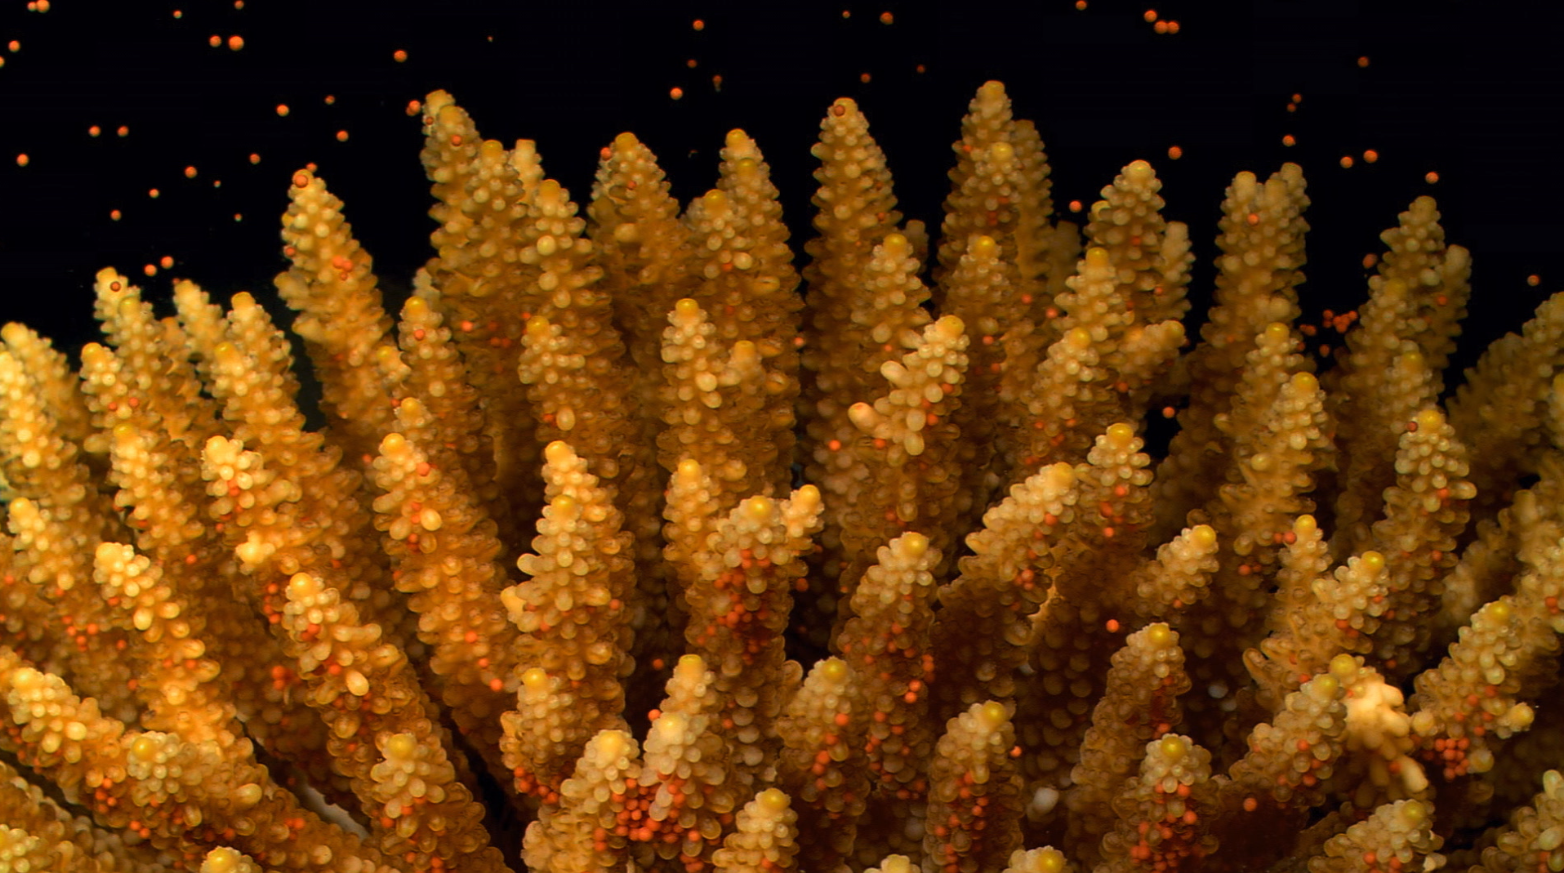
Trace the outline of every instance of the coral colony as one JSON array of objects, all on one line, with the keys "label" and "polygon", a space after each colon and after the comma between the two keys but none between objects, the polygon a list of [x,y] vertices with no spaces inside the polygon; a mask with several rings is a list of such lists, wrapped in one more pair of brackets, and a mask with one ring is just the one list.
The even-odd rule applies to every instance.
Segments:
[{"label": "coral colony", "polygon": [[[310,169],[294,175],[282,232],[291,268],[275,279],[321,388],[322,429],[306,428],[291,345],[250,293],[219,301],[188,280],[175,287],[176,314],[160,318],[125,276],[104,269],[95,292],[104,341],[81,348],[79,372],[46,339],[17,323],[0,335],[0,464],[8,497],[0,553],[0,871],[545,871],[1055,872],[1561,870],[1564,861],[1564,710],[1544,698],[1557,676],[1564,569],[1564,295],[1489,349],[1448,403],[1439,401],[1471,289],[1469,252],[1445,241],[1434,200],[1420,196],[1387,232],[1368,295],[1330,367],[1305,352],[1298,300],[1308,201],[1300,168],[1235,176],[1221,208],[1214,301],[1197,336],[1188,334],[1191,232],[1163,218],[1158,176],[1145,160],[1128,164],[1076,224],[1056,215],[1039,130],[989,81],[963,120],[941,228],[902,219],[884,158],[854,100],[837,99],[821,122],[813,229],[800,275],[761,148],[740,130],[727,135],[718,186],[681,210],[651,152],[628,132],[603,149],[594,187],[580,201],[544,172],[534,143],[486,140],[445,92],[422,102],[435,251],[399,312],[388,312],[340,202]],[[1148,419],[1176,419],[1172,443],[1147,454]]]}]

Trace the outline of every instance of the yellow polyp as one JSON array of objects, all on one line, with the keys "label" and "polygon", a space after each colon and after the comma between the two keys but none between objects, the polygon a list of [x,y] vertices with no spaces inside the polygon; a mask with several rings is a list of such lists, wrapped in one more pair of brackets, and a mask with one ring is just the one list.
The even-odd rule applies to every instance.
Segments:
[{"label": "yellow polyp", "polygon": [[1177,634],[1165,623],[1159,622],[1148,626],[1146,636],[1147,643],[1156,649],[1164,649],[1174,645],[1177,639]]},{"label": "yellow polyp", "polygon": [[211,850],[204,860],[199,873],[233,873],[240,870],[243,856],[237,851],[231,848],[224,847]]},{"label": "yellow polyp", "polygon": [[849,420],[862,432],[871,433],[878,417],[871,405],[865,402],[858,402],[849,407],[848,414]]},{"label": "yellow polyp", "polygon": [[1329,699],[1338,695],[1341,685],[1340,680],[1333,674],[1327,673],[1316,677],[1310,682],[1309,687],[1318,699]]},{"label": "yellow polyp", "polygon": [[436,509],[425,507],[419,514],[418,520],[421,527],[426,531],[433,532],[440,530],[443,526],[443,517]]},{"label": "yellow polyp", "polygon": [[702,470],[699,462],[691,458],[686,458],[679,461],[676,471],[676,475],[682,479],[688,484],[692,484],[701,476]]},{"label": "yellow polyp", "polygon": [[1158,742],[1160,754],[1166,759],[1173,762],[1181,760],[1189,750],[1185,740],[1181,737],[1169,735],[1163,738]]},{"label": "yellow polyp", "polygon": [[623,151],[627,151],[632,149],[640,143],[634,134],[628,131],[619,133],[614,139],[613,144],[614,148]]},{"label": "yellow polyp", "polygon": [[223,367],[241,364],[243,360],[243,356],[232,342],[224,341],[213,346],[213,357],[218,366]]},{"label": "yellow polyp", "polygon": [[535,174],[539,172],[538,157],[535,141],[526,139],[518,139],[510,152],[509,163],[524,180],[535,178]]},{"label": "yellow polyp", "polygon": [[735,128],[728,132],[725,138],[725,145],[731,149],[741,149],[751,144],[751,140],[743,129]]},{"label": "yellow polyp", "polygon": [[385,754],[388,760],[397,761],[405,761],[413,758],[418,748],[418,741],[413,734],[404,732],[392,736],[386,741]]},{"label": "yellow polyp", "polygon": [[1350,654],[1343,652],[1334,656],[1330,662],[1329,667],[1329,672],[1343,682],[1349,683],[1356,678],[1359,668],[1357,660]]},{"label": "yellow polyp", "polygon": [[242,808],[253,806],[261,801],[265,797],[264,789],[258,784],[253,782],[244,784],[234,791],[234,798]]},{"label": "yellow polyp", "polygon": [[288,596],[290,600],[300,601],[316,597],[321,591],[322,586],[319,580],[304,572],[295,574],[288,582]]},{"label": "yellow polyp", "polygon": [[727,215],[730,205],[727,195],[719,189],[710,189],[702,198],[702,205],[711,218],[721,218]]},{"label": "yellow polyp", "polygon": [[553,179],[546,179],[538,186],[536,197],[540,206],[546,208],[556,208],[562,205],[564,198],[564,189],[558,181]]},{"label": "yellow polyp", "polygon": [[910,254],[911,248],[909,241],[903,234],[893,233],[886,236],[881,243],[887,256],[899,259],[903,258]]},{"label": "yellow polyp", "polygon": [[912,558],[922,557],[928,551],[929,543],[927,536],[916,532],[912,532],[903,535],[898,539],[905,553]]},{"label": "yellow polyp", "polygon": [[1122,422],[1109,425],[1105,435],[1110,445],[1118,449],[1126,449],[1130,447],[1135,438],[1135,431],[1132,425]]},{"label": "yellow polyp", "polygon": [[143,735],[136,738],[130,747],[129,754],[143,762],[150,762],[156,758],[159,748],[157,741],[151,736]]},{"label": "yellow polyp", "polygon": [[787,794],[776,788],[768,788],[760,793],[756,799],[764,809],[772,813],[779,813],[788,808],[790,802]]},{"label": "yellow polyp", "polygon": [[1291,378],[1291,384],[1297,390],[1311,393],[1319,390],[1319,383],[1317,378],[1313,374],[1305,372],[1300,372],[1294,374]]},{"label": "yellow polyp", "polygon": [[1484,610],[1494,621],[1501,623],[1507,623],[1513,618],[1513,610],[1508,602],[1502,599],[1491,602],[1487,605]]},{"label": "yellow polyp", "polygon": [[402,434],[393,432],[386,435],[382,440],[380,447],[381,454],[388,456],[400,455],[409,450],[409,443]]},{"label": "yellow polyp", "polygon": [[743,512],[751,521],[758,523],[764,522],[771,517],[773,506],[772,501],[768,498],[756,496],[744,501]]},{"label": "yellow polyp", "polygon": [[1010,143],[1004,142],[999,142],[992,145],[989,150],[989,156],[995,161],[1001,164],[1007,164],[1013,160],[1015,156],[1015,152],[1014,148]]},{"label": "yellow polyp", "polygon": [[1075,473],[1073,467],[1068,462],[1058,462],[1045,468],[1041,472],[1045,477],[1044,482],[1051,490],[1058,492],[1070,488],[1075,482]]},{"label": "yellow polyp", "polygon": [[561,494],[553,499],[550,504],[550,508],[553,510],[555,515],[570,516],[579,512],[580,506],[579,501],[567,494]]},{"label": "yellow polyp", "polygon": [[824,661],[820,667],[823,677],[833,685],[841,685],[847,680],[849,673],[846,663],[840,657],[833,657]]},{"label": "yellow polyp", "polygon": [[1405,296],[1408,292],[1408,285],[1403,279],[1397,278],[1393,278],[1386,281],[1383,290],[1383,294],[1393,297]]},{"label": "yellow polyp", "polygon": [[522,673],[521,681],[525,689],[530,692],[536,693],[546,690],[548,683],[548,675],[542,668],[532,667]]},{"label": "yellow polyp", "polygon": [[706,670],[705,660],[698,654],[684,654],[679,660],[675,668],[674,675],[676,680],[685,683],[695,683]]},{"label": "yellow polyp", "polygon": [[1075,327],[1066,333],[1063,339],[1069,346],[1079,350],[1085,350],[1091,346],[1092,340],[1090,331],[1083,327]]},{"label": "yellow polyp", "polygon": [[974,257],[982,259],[991,259],[998,256],[998,244],[991,236],[981,235],[972,240],[969,245],[969,251]]},{"label": "yellow polyp", "polygon": [[1317,531],[1317,522],[1312,515],[1305,514],[1294,520],[1293,528],[1295,535],[1300,538],[1311,536]]},{"label": "yellow polyp", "polygon": [[980,87],[977,93],[977,102],[981,115],[992,115],[998,113],[1002,108],[1007,99],[1006,91],[1004,85],[996,80],[990,80]]},{"label": "yellow polyp", "polygon": [[84,366],[106,366],[111,354],[107,348],[97,343],[89,343],[83,346],[80,353]]},{"label": "yellow polyp", "polygon": [[1202,524],[1191,527],[1191,540],[1195,545],[1204,549],[1209,549],[1215,546],[1217,541],[1217,536],[1213,526]]},{"label": "yellow polyp", "polygon": [[568,443],[563,440],[553,440],[544,448],[544,455],[546,463],[557,466],[568,464],[576,459],[576,454]]},{"label": "yellow polyp", "polygon": [[1524,731],[1530,728],[1536,716],[1534,710],[1530,705],[1519,701],[1506,712],[1503,721],[1510,725],[1512,730],[1516,732]]},{"label": "yellow polyp", "polygon": [[1371,550],[1363,552],[1360,559],[1365,570],[1373,574],[1377,574],[1384,570],[1385,566],[1385,558],[1380,552]]},{"label": "yellow polyp", "polygon": [[1124,171],[1125,176],[1137,183],[1143,184],[1154,176],[1154,172],[1152,166],[1146,160],[1136,160],[1127,166]]},{"label": "yellow polyp", "polygon": [[819,507],[821,503],[821,495],[818,487],[812,484],[806,484],[793,493],[791,500],[795,506],[800,505],[807,510],[811,511]]},{"label": "yellow polyp", "polygon": [[1437,408],[1430,407],[1419,412],[1414,419],[1420,430],[1437,429],[1442,424],[1444,419],[1442,415]]},{"label": "yellow polyp", "polygon": [[250,292],[242,291],[233,295],[230,301],[230,308],[236,311],[242,309],[248,309],[258,306],[254,297]]},{"label": "yellow polyp", "polygon": [[736,162],[735,167],[736,172],[741,178],[750,179],[758,172],[759,164],[754,158],[746,157]]},{"label": "yellow polyp", "polygon": [[698,318],[701,314],[701,310],[697,301],[691,298],[682,298],[675,303],[675,312],[680,318],[691,320]]},{"label": "yellow polyp", "polygon": [[444,127],[457,127],[461,126],[465,114],[454,104],[448,104],[439,108],[436,118],[439,126]]},{"label": "yellow polyp", "polygon": [[1040,850],[1040,856],[1037,862],[1037,870],[1041,873],[1063,873],[1066,867],[1066,860],[1063,853],[1051,847],[1046,847]]},{"label": "yellow polyp", "polygon": [[551,256],[557,252],[559,248],[559,244],[555,237],[548,234],[544,234],[538,238],[535,247],[539,255],[545,257]]},{"label": "yellow polyp", "polygon": [[956,315],[944,315],[934,325],[938,334],[941,334],[951,342],[965,331],[965,322]]},{"label": "yellow polyp", "polygon": [[546,317],[539,315],[534,315],[527,321],[526,330],[528,335],[533,338],[538,339],[544,338],[549,335],[551,326]]},{"label": "yellow polyp", "polygon": [[614,760],[624,756],[628,750],[629,746],[626,735],[622,731],[612,730],[601,733],[595,739],[597,750],[603,760]]},{"label": "yellow polyp", "polygon": [[1400,808],[1399,816],[1403,823],[1409,827],[1417,827],[1427,820],[1428,815],[1426,807],[1420,802],[1415,800],[1409,800],[1404,802]]},{"label": "yellow polyp", "polygon": [[1265,337],[1267,341],[1274,344],[1278,344],[1288,339],[1290,335],[1290,330],[1287,325],[1280,322],[1272,322],[1265,327]]},{"label": "yellow polyp", "polygon": [[1008,718],[1008,714],[1004,705],[996,701],[988,701],[979,705],[977,715],[988,730],[996,730],[1005,723]]},{"label": "yellow polyp", "polygon": [[1109,267],[1111,262],[1109,253],[1105,248],[1099,247],[1093,247],[1086,250],[1085,257],[1086,266],[1091,269],[1100,270]]},{"label": "yellow polyp", "polygon": [[117,443],[128,443],[136,436],[138,432],[137,428],[128,422],[120,422],[115,425],[112,430],[112,434]]}]

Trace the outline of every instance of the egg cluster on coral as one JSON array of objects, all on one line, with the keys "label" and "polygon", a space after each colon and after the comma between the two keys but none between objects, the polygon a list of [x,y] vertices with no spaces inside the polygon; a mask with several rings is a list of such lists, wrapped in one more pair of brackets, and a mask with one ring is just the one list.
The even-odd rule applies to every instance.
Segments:
[{"label": "egg cluster on coral", "polygon": [[[527,142],[487,141],[443,91],[422,105],[436,251],[394,318],[335,198],[311,170],[296,173],[282,231],[291,268],[275,280],[320,391],[321,429],[307,426],[292,345],[251,293],[220,304],[186,280],[164,318],[115,270],[99,273],[95,299],[106,342],[82,348],[78,365],[19,323],[0,331],[0,464],[6,496],[0,571],[0,871],[607,871],[1361,871],[1564,870],[1564,707],[1550,701],[1564,623],[1564,294],[1486,352],[1447,403],[1444,379],[1470,293],[1470,254],[1445,240],[1433,199],[1420,197],[1390,230],[1358,318],[1328,367],[1306,353],[1299,301],[1308,200],[1300,168],[1236,176],[1222,205],[1213,306],[1189,337],[1190,230],[1163,218],[1157,175],[1144,160],[1126,166],[1078,226],[1055,215],[1042,139],[993,81],[980,88],[963,123],[938,240],[898,212],[886,161],[853,100],[836,100],[821,125],[815,230],[800,274],[762,152],[741,130],[728,134],[717,187],[681,210],[651,152],[629,133],[605,147],[585,215]],[[1177,422],[1166,450],[1147,451],[1148,410]]]}]

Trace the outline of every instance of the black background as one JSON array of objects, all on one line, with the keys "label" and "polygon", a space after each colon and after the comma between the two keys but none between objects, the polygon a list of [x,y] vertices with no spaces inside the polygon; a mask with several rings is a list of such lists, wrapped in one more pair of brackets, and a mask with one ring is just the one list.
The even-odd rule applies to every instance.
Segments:
[{"label": "black background", "polygon": [[[1517,325],[1546,294],[1563,288],[1564,189],[1554,128],[1564,104],[1564,63],[1550,3],[1279,1],[1247,3],[1092,0],[1083,12],[1070,0],[1017,3],[762,3],[310,2],[206,0],[53,0],[49,13],[27,12],[25,0],[2,0],[0,21],[0,319],[23,319],[71,348],[92,337],[91,274],[109,264],[137,278],[152,299],[166,302],[171,277],[191,277],[222,297],[242,289],[273,299],[270,278],[284,267],[276,230],[292,170],[311,160],[341,198],[392,299],[429,255],[428,185],[418,161],[420,123],[404,107],[435,87],[450,90],[492,139],[535,138],[547,172],[584,200],[600,147],[629,129],[654,148],[684,201],[711,186],[724,131],[739,125],[755,136],[771,164],[799,250],[812,209],[811,146],[829,101],[843,94],[858,99],[891,163],[905,214],[936,226],[960,119],[974,90],[989,77],[1005,80],[1019,116],[1036,119],[1052,162],[1055,203],[1090,202],[1124,163],[1146,157],[1163,178],[1168,217],[1190,223],[1199,263],[1194,292],[1209,288],[1215,224],[1225,185],[1239,169],[1267,175],[1288,159],[1304,165],[1311,198],[1306,318],[1363,301],[1363,255],[1380,250],[1376,235],[1418,194],[1437,196],[1450,239],[1474,250],[1475,286],[1468,350]],[[1177,35],[1158,35],[1142,17],[1149,6],[1181,25]],[[141,268],[167,254],[175,266],[146,279]]]}]

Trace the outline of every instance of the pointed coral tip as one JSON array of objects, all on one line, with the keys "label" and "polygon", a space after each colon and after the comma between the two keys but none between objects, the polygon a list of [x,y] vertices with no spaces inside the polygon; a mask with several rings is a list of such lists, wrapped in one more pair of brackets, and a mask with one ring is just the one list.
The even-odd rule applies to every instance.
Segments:
[{"label": "pointed coral tip", "polygon": [[772,813],[779,813],[787,809],[790,803],[789,796],[778,788],[767,788],[755,798],[763,808]]},{"label": "pointed coral tip", "polygon": [[929,543],[927,536],[917,532],[905,533],[895,541],[900,543],[904,552],[911,557],[920,558],[928,551]]},{"label": "pointed coral tip", "polygon": [[743,502],[743,514],[756,523],[761,523],[769,519],[772,513],[773,503],[770,498],[755,496]]},{"label": "pointed coral tip", "polygon": [[706,671],[706,665],[704,659],[699,654],[686,654],[680,657],[675,669],[675,679],[683,677],[684,681],[693,681]]},{"label": "pointed coral tip", "polygon": [[1176,644],[1178,636],[1165,622],[1158,622],[1147,627],[1145,638],[1149,645],[1157,649],[1166,649]]},{"label": "pointed coral tip", "polygon": [[1123,449],[1129,447],[1135,437],[1135,430],[1131,424],[1120,422],[1109,426],[1106,432],[1106,436],[1110,444],[1117,448]]},{"label": "pointed coral tip", "polygon": [[1183,759],[1189,750],[1188,742],[1185,738],[1175,735],[1170,735],[1156,741],[1161,755],[1167,760],[1176,762]]},{"label": "pointed coral tip", "polygon": [[996,701],[991,700],[977,705],[977,714],[987,729],[996,730],[1008,720],[1008,714],[1004,705]]}]

